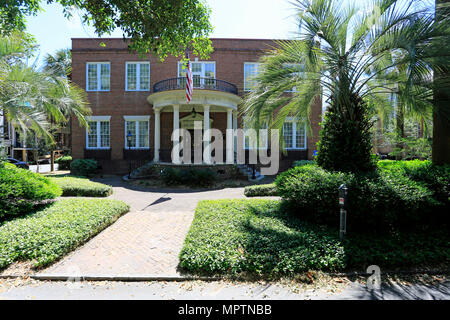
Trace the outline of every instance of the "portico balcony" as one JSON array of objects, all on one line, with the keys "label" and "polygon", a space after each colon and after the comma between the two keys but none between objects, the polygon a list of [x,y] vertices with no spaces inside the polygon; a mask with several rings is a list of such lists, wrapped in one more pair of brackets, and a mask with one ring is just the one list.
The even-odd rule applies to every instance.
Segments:
[{"label": "portico balcony", "polygon": [[[227,81],[210,78],[193,77],[193,84],[194,90],[199,89],[219,91],[225,92],[237,95],[238,91],[237,87],[233,84]],[[155,84],[153,88],[153,92],[155,93],[172,90],[184,90],[186,87],[186,77],[181,77],[179,78],[173,78],[164,80],[159,82]]]}]

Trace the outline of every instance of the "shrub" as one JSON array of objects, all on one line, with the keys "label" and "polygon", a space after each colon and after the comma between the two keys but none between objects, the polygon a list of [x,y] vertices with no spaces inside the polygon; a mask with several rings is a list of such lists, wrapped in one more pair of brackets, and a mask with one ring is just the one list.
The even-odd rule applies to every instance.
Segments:
[{"label": "shrub", "polygon": [[56,162],[59,166],[58,169],[61,170],[68,170],[70,169],[70,165],[72,161],[72,157],[70,156],[64,156],[55,160],[55,164]]},{"label": "shrub", "polygon": [[0,269],[7,266],[15,261],[24,260],[33,260],[34,266],[44,266],[60,258],[80,245],[112,223],[119,217],[129,210],[129,206],[123,202],[115,200],[95,199],[65,199],[54,203],[35,213],[0,224]]},{"label": "shrub", "polygon": [[111,186],[100,183],[94,182],[84,178],[72,177],[50,177],[50,180],[60,186],[62,190],[62,196],[91,197],[106,197],[112,194],[113,190]]},{"label": "shrub", "polygon": [[433,192],[420,183],[394,171],[363,174],[355,174],[336,172],[330,172],[316,166],[307,165],[302,167],[296,167],[279,175],[275,181],[281,197],[286,200],[288,205],[304,218],[319,223],[334,225],[338,224],[339,209],[338,202],[338,187],[345,182],[348,188],[348,214],[347,225],[349,229],[360,231],[385,231],[393,227],[400,228],[407,228],[430,222],[434,210],[441,204],[433,198]]},{"label": "shrub", "polygon": [[209,274],[219,273],[234,274],[244,273],[271,276],[287,275],[312,269],[319,270],[336,270],[344,267],[344,253],[343,248],[336,237],[337,233],[333,235],[326,228],[310,225],[282,211],[278,201],[259,199],[249,200],[226,200],[204,201],[199,202],[195,214],[194,220],[186,238],[184,245],[179,257],[181,268],[191,272]]},{"label": "shrub", "polygon": [[18,168],[13,165],[7,163],[0,166],[0,220],[12,216],[26,213],[32,209],[35,205],[44,200],[53,199],[61,195],[62,192],[60,187],[42,175],[23,169]]},{"label": "shrub", "polygon": [[194,187],[206,187],[211,185],[215,183],[216,177],[216,173],[210,169],[196,169],[198,170],[190,169],[164,168],[161,173],[160,178],[161,176],[162,181],[168,185],[186,185]]},{"label": "shrub", "polygon": [[91,175],[95,173],[98,167],[98,164],[96,160],[90,159],[77,159],[73,161],[72,161],[70,165],[71,173],[72,175],[81,176],[87,176]]},{"label": "shrub", "polygon": [[297,160],[299,161],[294,161],[293,166],[294,167],[308,165],[313,165],[317,163],[313,160]]},{"label": "shrub", "polygon": [[[316,158],[317,164],[323,168],[333,171],[352,172],[366,172],[374,170],[376,166],[371,156],[372,150],[372,141],[371,130],[372,124],[367,113],[367,107],[360,97],[349,97],[350,104],[345,106],[332,103],[326,113],[320,134],[320,141],[318,144],[318,154]],[[346,110],[352,110],[352,120],[346,111]],[[340,110],[342,107],[344,111]]]},{"label": "shrub", "polygon": [[277,188],[275,184],[264,184],[262,185],[254,185],[245,187],[244,191],[244,195],[248,197],[267,196],[277,196],[278,194]]}]

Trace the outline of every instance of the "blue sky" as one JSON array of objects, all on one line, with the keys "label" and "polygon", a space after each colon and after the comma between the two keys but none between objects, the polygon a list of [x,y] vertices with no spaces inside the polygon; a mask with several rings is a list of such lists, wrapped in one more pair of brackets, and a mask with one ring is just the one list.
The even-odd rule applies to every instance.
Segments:
[{"label": "blue sky", "polygon": [[[292,16],[293,12],[292,7],[288,0],[207,0],[208,5],[212,8],[211,22],[214,27],[213,37],[252,38],[289,38],[296,29],[295,20]],[[63,16],[62,7],[58,4],[47,5],[43,0],[44,11],[33,17],[29,17],[27,23],[28,31],[35,36],[40,47],[39,51],[40,59],[47,53],[51,53],[61,48],[70,48],[72,37],[97,37],[93,29],[82,25],[80,17],[76,14],[70,21]],[[116,30],[112,35],[104,37],[122,37],[120,30]]]}]

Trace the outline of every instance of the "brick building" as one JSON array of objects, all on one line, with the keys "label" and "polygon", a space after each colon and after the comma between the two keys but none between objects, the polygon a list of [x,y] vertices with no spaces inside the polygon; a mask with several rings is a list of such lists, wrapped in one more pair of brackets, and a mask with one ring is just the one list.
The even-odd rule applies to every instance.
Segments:
[{"label": "brick building", "polygon": [[[212,39],[214,50],[208,61],[202,61],[191,54],[191,64],[194,81],[194,90],[191,103],[187,104],[185,94],[185,71],[183,65],[178,58],[168,56],[163,63],[153,56],[143,58],[128,51],[127,43],[121,39],[94,39],[74,38],[72,42],[72,80],[87,92],[93,113],[90,119],[90,131],[78,126],[76,121],[72,121],[72,155],[74,159],[83,158],[93,158],[99,160],[105,172],[126,173],[129,159],[141,159],[145,161],[170,162],[172,146],[171,133],[177,127],[192,130],[195,121],[201,121],[204,129],[212,128],[219,129],[224,135],[224,162],[233,161],[237,145],[236,138],[227,135],[227,129],[243,128],[243,124],[238,114],[238,109],[243,97],[254,85],[251,78],[258,70],[258,58],[276,44],[273,40],[239,39]],[[283,131],[287,152],[280,155],[282,169],[290,165],[293,160],[310,159],[316,147],[321,117],[321,102],[318,98],[311,115],[312,135],[307,135],[306,129],[299,119],[287,119]],[[248,143],[244,143],[245,147],[249,148]]]}]

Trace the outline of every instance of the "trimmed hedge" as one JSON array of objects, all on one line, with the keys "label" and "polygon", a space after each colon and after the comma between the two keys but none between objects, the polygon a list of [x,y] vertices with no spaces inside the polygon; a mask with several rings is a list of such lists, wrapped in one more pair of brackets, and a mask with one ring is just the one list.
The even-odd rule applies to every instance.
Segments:
[{"label": "trimmed hedge", "polygon": [[51,204],[46,208],[35,213],[0,224],[0,269],[6,267],[15,261],[24,260],[32,260],[35,267],[48,265],[74,249],[98,233],[118,219],[123,214],[129,211],[129,206],[123,202],[115,200],[95,199],[66,199]]},{"label": "trimmed hedge", "polygon": [[62,191],[60,187],[42,175],[28,170],[18,168],[11,164],[5,163],[0,165],[0,220],[10,217],[26,213],[33,209],[35,205],[44,200],[53,199],[61,195]]},{"label": "trimmed hedge", "polygon": [[71,174],[77,176],[89,176],[95,174],[98,168],[98,164],[96,160],[90,159],[76,159],[71,162],[70,166]]},{"label": "trimmed hedge", "polygon": [[72,161],[72,157],[70,156],[64,156],[55,160],[55,164],[56,162],[59,166],[58,169],[61,170],[70,170],[70,165]]},{"label": "trimmed hedge", "polygon": [[189,169],[167,168],[163,168],[160,176],[163,182],[168,185],[185,185],[193,187],[206,187],[210,186],[214,184],[216,180],[216,173],[210,169]]},{"label": "trimmed hedge", "polygon": [[278,191],[276,185],[272,183],[272,184],[253,185],[245,187],[244,191],[244,195],[248,197],[269,196],[276,196],[278,195]]},{"label": "trimmed hedge", "polygon": [[85,178],[73,177],[50,177],[49,179],[61,187],[62,191],[62,196],[88,197],[105,197],[109,196],[113,193],[113,189],[111,186],[107,185],[101,183],[93,182]]},{"label": "trimmed hedge", "polygon": [[308,165],[314,165],[317,163],[313,160],[297,160],[299,161],[294,161],[293,166],[294,167]]},{"label": "trimmed hedge", "polygon": [[332,227],[314,225],[301,220],[296,214],[289,214],[282,202],[274,200],[253,199],[249,200],[228,200],[202,201],[198,204],[193,222],[179,257],[181,266],[184,270],[197,274],[219,274],[236,275],[243,274],[274,278],[298,273],[310,270],[337,271],[363,271],[370,265],[377,265],[384,269],[397,268],[436,267],[449,265],[450,261],[450,252],[448,248],[450,237],[446,229],[415,232],[398,232],[387,234],[349,233],[341,244],[338,238],[338,222]]},{"label": "trimmed hedge", "polygon": [[446,203],[435,197],[436,192],[431,189],[420,179],[414,180],[399,170],[378,170],[378,172],[358,175],[338,172],[329,172],[317,166],[308,165],[291,169],[279,175],[275,181],[280,195],[301,217],[320,224],[337,225],[339,211],[338,200],[338,189],[340,185],[345,183],[348,188],[348,214],[347,225],[350,230],[363,232],[370,231],[385,231],[394,228],[411,228],[435,223],[440,224],[448,222],[448,217],[442,215],[442,209],[448,205],[448,198]]},{"label": "trimmed hedge", "polygon": [[311,270],[337,270],[344,267],[344,251],[335,234],[330,233],[326,228],[310,225],[280,211],[279,201],[259,199],[249,200],[228,200],[202,201],[198,204],[193,222],[179,257],[181,267],[185,270],[196,273],[205,274],[212,274],[219,273],[234,274],[245,273],[270,276],[276,276]]}]

